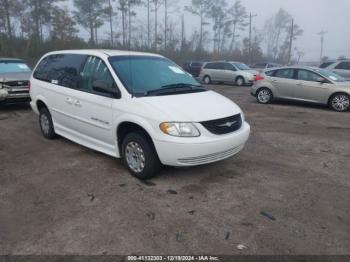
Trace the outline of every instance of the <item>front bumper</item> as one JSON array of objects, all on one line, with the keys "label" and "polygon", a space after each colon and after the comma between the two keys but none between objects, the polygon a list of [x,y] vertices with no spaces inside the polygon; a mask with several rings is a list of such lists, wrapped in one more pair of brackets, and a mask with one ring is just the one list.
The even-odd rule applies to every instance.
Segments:
[{"label": "front bumper", "polygon": [[6,89],[2,88],[4,89],[0,89],[0,102],[3,103],[8,103],[25,102],[29,102],[31,101],[29,93],[29,89],[11,89],[13,90]]},{"label": "front bumper", "polygon": [[166,141],[154,141],[155,146],[160,160],[162,164],[172,166],[193,166],[206,164],[223,160],[236,154],[242,150],[250,134],[250,126],[245,121],[241,128],[235,132],[227,135],[217,136],[217,138],[203,143],[197,143],[184,140],[187,143],[177,143]]}]

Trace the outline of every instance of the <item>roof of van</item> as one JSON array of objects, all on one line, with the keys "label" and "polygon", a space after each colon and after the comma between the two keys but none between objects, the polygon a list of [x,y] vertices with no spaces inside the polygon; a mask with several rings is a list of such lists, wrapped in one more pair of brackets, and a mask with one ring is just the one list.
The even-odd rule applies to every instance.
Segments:
[{"label": "roof of van", "polygon": [[76,54],[96,55],[116,56],[143,56],[155,56],[162,57],[161,55],[157,54],[143,52],[127,51],[123,50],[103,49],[81,49],[77,50],[63,50],[50,52],[49,54],[59,54],[63,53]]}]

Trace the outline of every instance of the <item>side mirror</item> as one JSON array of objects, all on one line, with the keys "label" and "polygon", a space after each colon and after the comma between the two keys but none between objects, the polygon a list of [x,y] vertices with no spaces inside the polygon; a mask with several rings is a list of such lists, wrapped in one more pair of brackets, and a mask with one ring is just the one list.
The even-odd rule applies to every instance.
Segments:
[{"label": "side mirror", "polygon": [[115,98],[120,98],[120,93],[118,89],[117,88],[113,88],[109,86],[109,84],[102,80],[97,80],[93,82],[93,90],[97,92],[108,94]]}]

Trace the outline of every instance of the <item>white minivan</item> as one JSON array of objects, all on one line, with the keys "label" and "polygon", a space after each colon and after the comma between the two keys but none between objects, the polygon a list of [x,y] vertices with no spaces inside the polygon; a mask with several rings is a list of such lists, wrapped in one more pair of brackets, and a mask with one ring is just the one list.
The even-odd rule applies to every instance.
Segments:
[{"label": "white minivan", "polygon": [[90,148],[122,159],[131,174],[140,179],[146,179],[155,175],[162,165],[179,166],[192,166],[205,164],[225,159],[241,151],[249,137],[250,127],[245,121],[243,112],[235,103],[219,94],[204,88],[192,77],[173,62],[159,55],[135,52],[108,50],[72,50],[47,53],[38,63],[30,79],[31,108],[39,115],[39,122],[43,136],[51,140],[57,134]]}]

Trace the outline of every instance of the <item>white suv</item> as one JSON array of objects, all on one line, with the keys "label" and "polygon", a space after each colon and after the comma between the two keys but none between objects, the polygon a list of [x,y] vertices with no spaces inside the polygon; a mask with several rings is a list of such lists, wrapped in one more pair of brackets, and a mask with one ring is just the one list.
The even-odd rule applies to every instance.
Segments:
[{"label": "white suv", "polygon": [[244,115],[239,107],[227,98],[201,87],[196,80],[171,61],[159,55],[124,51],[102,50],[81,50],[77,51],[62,51],[49,53],[41,59],[32,74],[30,91],[32,108],[39,116],[39,122],[44,137],[51,139],[57,134],[90,148],[118,158],[122,158],[130,173],[141,180],[154,176],[163,164],[173,166],[191,166],[209,163],[225,159],[234,155],[241,150],[249,137],[250,127],[245,121]]}]

